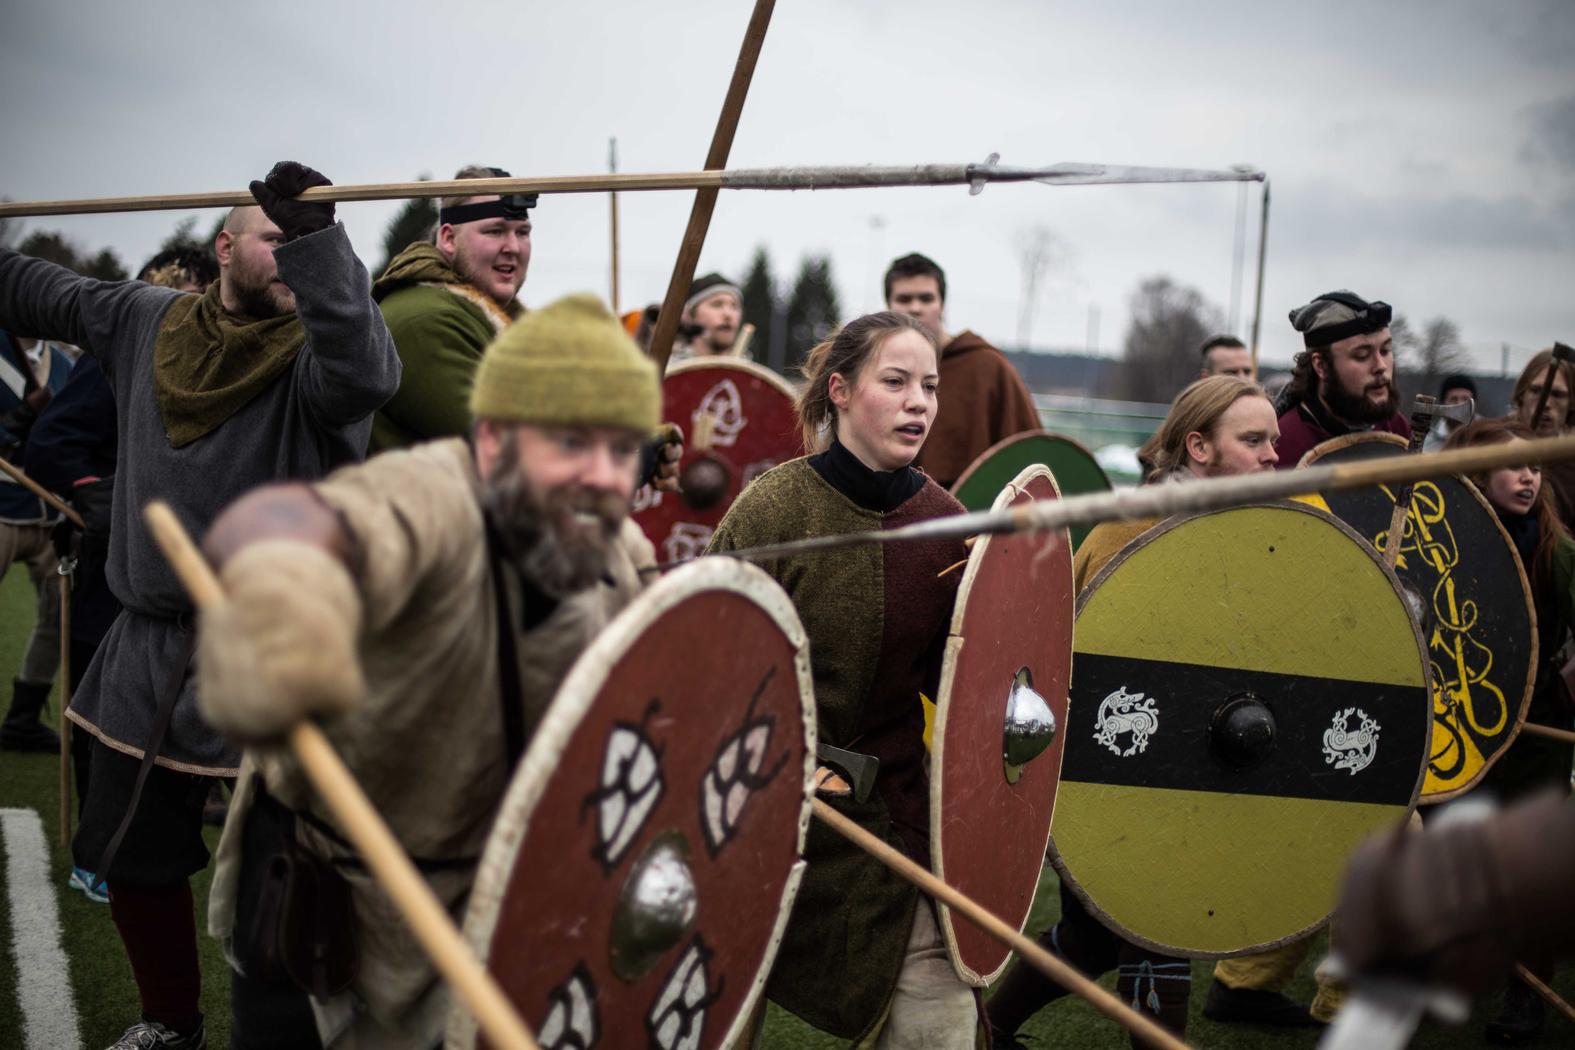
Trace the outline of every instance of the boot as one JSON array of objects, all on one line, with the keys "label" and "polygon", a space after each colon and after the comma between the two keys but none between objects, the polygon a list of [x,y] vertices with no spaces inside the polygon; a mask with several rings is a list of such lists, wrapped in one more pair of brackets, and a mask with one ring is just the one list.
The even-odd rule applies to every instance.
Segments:
[{"label": "boot", "polygon": [[58,752],[61,740],[55,731],[40,723],[39,716],[51,689],[50,683],[32,683],[17,679],[14,683],[13,699],[6,717],[0,725],[0,750],[27,752]]}]

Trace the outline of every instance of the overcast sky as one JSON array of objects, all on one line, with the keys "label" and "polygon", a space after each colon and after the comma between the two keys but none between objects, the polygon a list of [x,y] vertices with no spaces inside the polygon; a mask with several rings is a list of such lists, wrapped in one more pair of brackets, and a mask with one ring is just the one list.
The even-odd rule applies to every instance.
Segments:
[{"label": "overcast sky", "polygon": [[[978,1],[778,0],[733,149],[730,165],[968,162],[998,151],[1009,165],[1069,161],[1222,168],[1246,162],[1270,173],[1272,200],[1262,343],[1266,361],[1286,360],[1298,347],[1285,313],[1317,293],[1341,286],[1387,301],[1418,323],[1442,314],[1458,322],[1481,367],[1497,370],[1503,343],[1516,371],[1533,349],[1575,336],[1575,5],[1569,0],[1506,0],[1361,3]],[[0,98],[4,98],[0,193],[16,200],[237,189],[281,158],[301,159],[343,184],[447,176],[464,163],[495,164],[522,176],[605,172],[612,135],[625,172],[700,168],[751,10],[748,0],[555,3],[86,3],[8,4],[0,19]],[[1227,310],[1231,303],[1236,185],[1053,188],[1030,184],[992,187],[976,198],[961,188],[722,194],[700,265],[741,279],[756,246],[765,245],[785,281],[806,253],[829,253],[847,316],[878,306],[880,272],[892,257],[918,249],[949,272],[948,323],[1014,344],[1021,310],[1021,245],[1039,227],[1053,234],[1059,253],[1034,302],[1033,347],[1084,348],[1097,318],[1097,345],[1119,350],[1133,290],[1144,277],[1166,273]],[[571,290],[608,292],[609,238],[605,195],[543,197],[524,300],[538,305]],[[623,307],[661,299],[689,210],[689,193],[622,195]],[[86,248],[113,247],[134,270],[181,217],[155,214],[30,220],[27,228],[60,228]],[[393,203],[339,206],[359,253],[375,265]],[[1260,188],[1252,187],[1239,331],[1249,326]]]}]

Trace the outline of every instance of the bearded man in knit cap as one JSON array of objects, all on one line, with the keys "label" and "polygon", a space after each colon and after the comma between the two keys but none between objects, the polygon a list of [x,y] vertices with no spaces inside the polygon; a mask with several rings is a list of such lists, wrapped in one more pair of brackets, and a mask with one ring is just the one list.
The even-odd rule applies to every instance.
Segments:
[{"label": "bearded man in knit cap", "polygon": [[[433,439],[468,434],[471,422],[467,399],[484,348],[523,311],[517,296],[525,280],[531,257],[532,225],[528,211],[538,202],[536,194],[483,195],[440,198],[438,223],[431,239],[411,244],[393,258],[372,288],[405,368],[400,390],[376,416],[371,448],[375,452]],[[500,168],[468,166],[454,174],[457,180],[509,177]]]},{"label": "bearded man in knit cap", "polygon": [[1399,409],[1399,396],[1394,377],[1394,350],[1390,327],[1392,309],[1386,302],[1368,302],[1350,291],[1334,291],[1290,312],[1291,325],[1304,336],[1305,350],[1296,356],[1292,377],[1276,406],[1280,413],[1279,469],[1293,469],[1307,451],[1323,441],[1352,432],[1382,431],[1410,438],[1411,426]]},{"label": "bearded man in knit cap", "polygon": [[234,208],[214,241],[220,276],[201,296],[135,281],[99,282],[39,260],[0,250],[0,327],[73,342],[96,357],[113,392],[119,433],[109,530],[108,583],[123,605],[76,690],[68,716],[92,737],[91,776],[73,849],[76,865],[107,879],[111,913],[139,988],[143,1018],[113,1045],[120,1050],[200,1050],[205,1044],[190,876],[208,864],[201,813],[214,777],[235,777],[240,754],[199,716],[189,664],[194,641],[192,604],[141,520],[142,507],[153,497],[167,501],[188,529],[201,534],[224,505],[260,482],[281,478],[317,478],[364,455],[373,413],[397,388],[400,365],[368,290],[370,281],[330,203],[293,199],[328,179],[303,165],[284,161],[250,189],[259,206]]},{"label": "bearded man in knit cap", "polygon": [[738,341],[742,323],[742,291],[722,275],[712,272],[695,279],[684,304],[680,319],[680,330],[683,340],[674,346],[670,361],[717,356],[747,356]]},{"label": "bearded man in knit cap", "polygon": [[[442,1038],[449,996],[411,934],[389,906],[279,740],[295,721],[315,715],[389,826],[456,919],[461,916],[479,859],[515,763],[572,663],[601,629],[640,589],[639,567],[654,565],[651,547],[628,517],[642,441],[657,427],[661,395],[655,369],[598,299],[580,294],[528,314],[494,341],[482,358],[468,406],[476,419],[472,440],[448,439],[382,455],[318,482],[257,489],[223,513],[204,543],[230,597],[225,612],[205,615],[199,652],[204,713],[236,739],[251,741],[221,844],[210,904],[210,927],[235,965],[232,1002],[236,1047],[434,1047]],[[315,916],[268,912],[270,859],[289,849],[344,878],[355,928],[338,936]],[[306,988],[268,966],[279,936],[323,936],[326,959],[354,960],[344,979]]]},{"label": "bearded man in knit cap", "polygon": [[969,329],[952,336],[945,328],[946,277],[940,267],[925,255],[914,253],[895,260],[883,276],[887,309],[914,317],[935,332],[941,350],[939,407],[933,428],[914,463],[944,487],[949,489],[975,459],[999,441],[1016,434],[1041,428],[1029,390],[1013,366],[1000,351]]}]

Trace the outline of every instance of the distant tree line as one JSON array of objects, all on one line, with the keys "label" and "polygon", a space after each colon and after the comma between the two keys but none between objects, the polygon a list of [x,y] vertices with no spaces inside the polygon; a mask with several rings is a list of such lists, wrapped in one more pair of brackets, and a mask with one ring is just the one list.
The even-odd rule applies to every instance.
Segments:
[{"label": "distant tree line", "polygon": [[756,327],[749,353],[754,359],[791,378],[797,378],[809,350],[830,335],[840,325],[841,313],[828,256],[806,256],[801,262],[791,288],[785,296],[774,274],[767,248],[759,246],[742,285],[744,321]]}]

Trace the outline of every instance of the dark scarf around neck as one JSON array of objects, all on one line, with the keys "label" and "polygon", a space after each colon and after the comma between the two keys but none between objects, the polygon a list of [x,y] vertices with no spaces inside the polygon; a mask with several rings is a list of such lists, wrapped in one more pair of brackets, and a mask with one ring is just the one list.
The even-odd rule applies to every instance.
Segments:
[{"label": "dark scarf around neck", "polygon": [[1494,510],[1500,522],[1508,534],[1519,555],[1529,582],[1535,570],[1535,557],[1541,537],[1540,523],[1535,513],[1517,514],[1507,512],[1495,506]]},{"label": "dark scarf around neck", "polygon": [[924,487],[926,476],[910,466],[891,471],[877,471],[867,466],[833,436],[832,442],[827,451],[810,457],[810,464],[825,481],[862,508],[885,513],[896,509]]},{"label": "dark scarf around neck", "polygon": [[291,365],[305,343],[304,327],[295,312],[259,321],[229,313],[221,306],[219,281],[214,281],[203,295],[183,295],[170,305],[156,338],[153,355],[156,399],[171,447],[179,448],[206,435],[255,398]]}]

